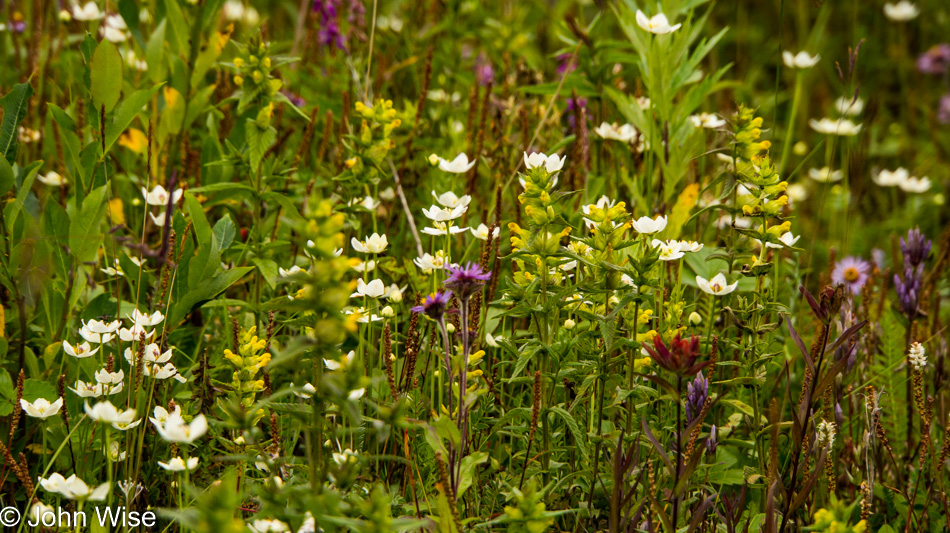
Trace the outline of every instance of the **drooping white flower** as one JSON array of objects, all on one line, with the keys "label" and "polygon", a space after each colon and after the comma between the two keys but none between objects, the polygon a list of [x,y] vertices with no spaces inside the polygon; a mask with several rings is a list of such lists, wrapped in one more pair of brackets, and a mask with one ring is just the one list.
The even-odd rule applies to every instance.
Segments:
[{"label": "drooping white flower", "polygon": [[372,253],[376,254],[381,253],[387,248],[388,244],[387,236],[375,233],[370,236],[366,237],[364,241],[357,240],[355,237],[351,239],[351,244],[354,249],[355,250],[362,253]]},{"label": "drooping white flower", "polygon": [[51,416],[58,414],[63,404],[63,398],[58,398],[53,403],[43,398],[38,398],[33,403],[21,398],[20,404],[24,412],[28,415],[35,418],[45,419]]},{"label": "drooping white flower", "polygon": [[931,186],[931,183],[928,177],[919,178],[915,177],[910,177],[898,184],[901,190],[910,193],[923,193],[929,190]]},{"label": "drooping white flower", "polygon": [[474,160],[470,162],[467,155],[464,152],[459,154],[451,161],[449,161],[443,158],[439,157],[439,162],[438,166],[441,170],[452,173],[462,174],[467,172],[474,166],[475,162]]},{"label": "drooping white flower", "polygon": [[601,125],[594,129],[595,133],[601,137],[608,140],[614,140],[626,143],[632,142],[637,137],[637,131],[632,125],[628,124],[619,125],[615,123],[610,124],[604,121]]},{"label": "drooping white flower", "polygon": [[721,118],[718,115],[704,112],[692,115],[689,118],[696,128],[718,129],[726,125],[726,120]]},{"label": "drooping white flower", "polygon": [[85,358],[95,354],[99,349],[98,345],[95,349],[91,349],[89,341],[87,341],[80,344],[72,345],[68,342],[64,340],[62,344],[65,352],[72,357],[81,358]]},{"label": "drooping white flower", "polygon": [[860,98],[853,98],[840,97],[835,102],[835,107],[837,112],[842,115],[856,116],[862,113],[864,106],[864,101]]},{"label": "drooping white flower", "polygon": [[37,179],[41,182],[47,185],[55,187],[59,187],[67,183],[67,180],[61,175],[55,171],[51,171],[44,175],[37,175]]},{"label": "drooping white flower", "polygon": [[[795,236],[790,232],[785,232],[778,238],[782,243],[789,247],[793,247],[798,240],[800,239],[801,235]],[[769,242],[765,244],[769,248],[774,248],[778,249],[783,247],[782,245],[774,243]]]},{"label": "drooping white flower", "polygon": [[914,341],[911,345],[908,352],[909,362],[915,370],[921,370],[927,365],[926,352],[924,346],[918,342]]},{"label": "drooping white flower", "polygon": [[738,281],[731,284],[728,284],[727,280],[722,273],[719,273],[711,279],[708,280],[700,276],[695,277],[697,284],[702,291],[708,294],[716,296],[721,296],[726,295],[734,291],[737,287]]},{"label": "drooping white flower", "polygon": [[887,18],[896,22],[906,22],[914,19],[918,17],[920,12],[915,4],[907,0],[901,0],[895,4],[889,3],[885,3],[884,8],[884,12]]},{"label": "drooping white flower", "polygon": [[796,54],[786,50],[782,54],[783,63],[789,68],[798,69],[807,69],[816,65],[820,59],[820,54],[812,56],[805,51],[801,51]]},{"label": "drooping white flower", "polygon": [[375,279],[367,283],[362,280],[364,279],[359,279],[357,283],[357,289],[350,297],[361,297],[378,298],[384,294],[385,290],[385,286],[381,279]]},{"label": "drooping white flower", "polygon": [[674,241],[664,242],[658,239],[654,239],[651,244],[655,248],[659,249],[659,259],[663,261],[671,261],[679,259],[685,256],[685,253],[681,250],[678,242]]},{"label": "drooping white flower", "polygon": [[[149,192],[145,187],[141,187],[141,192],[147,204],[154,206],[166,206],[169,200],[169,194],[162,185],[157,185]],[[181,198],[183,194],[183,190],[180,188],[171,193],[172,203],[177,203]]]},{"label": "drooping white flower", "polygon": [[809,178],[820,183],[835,182],[839,181],[843,178],[843,174],[841,170],[833,170],[829,167],[822,167],[821,169],[813,168],[809,169],[808,174]]},{"label": "drooping white flower", "polygon": [[435,222],[444,222],[454,220],[462,216],[467,210],[467,205],[459,205],[453,208],[443,207],[433,205],[428,209],[422,209],[424,215],[429,219]]},{"label": "drooping white flower", "polygon": [[659,232],[666,228],[668,218],[665,216],[659,216],[654,219],[649,217],[643,216],[636,220],[632,221],[633,228],[639,233],[644,234],[651,234]]},{"label": "drooping white flower", "polygon": [[206,433],[208,428],[207,421],[203,414],[196,415],[191,423],[186,423],[178,411],[169,414],[165,422],[160,424],[153,421],[153,424],[161,437],[168,442],[191,444]]},{"label": "drooping white flower", "polygon": [[671,33],[679,29],[681,24],[671,26],[665,14],[659,13],[650,18],[639,9],[636,14],[636,20],[638,25],[644,30],[654,34],[661,35]]},{"label": "drooping white flower", "polygon": [[177,456],[166,462],[158,461],[157,464],[164,469],[168,471],[179,472],[186,470],[186,469],[190,471],[196,469],[199,461],[199,457],[192,457],[187,460],[187,464],[183,458]]},{"label": "drooping white flower", "polygon": [[93,490],[84,482],[74,474],[67,478],[58,473],[54,473],[48,478],[39,477],[39,483],[46,491],[58,494],[68,499],[77,500],[101,501],[106,499],[109,489],[109,484],[107,483],[100,485]]},{"label": "drooping white flower", "polygon": [[872,181],[879,186],[884,187],[898,186],[906,181],[910,176],[908,170],[902,167],[900,167],[892,171],[887,169],[882,170],[872,177]]},{"label": "drooping white flower", "polygon": [[843,118],[837,120],[829,118],[823,118],[819,120],[810,119],[809,124],[811,128],[820,133],[827,135],[854,136],[858,134],[862,129],[862,125],[853,123],[851,120]]},{"label": "drooping white flower", "polygon": [[561,157],[556,154],[549,155],[539,152],[534,152],[530,155],[524,152],[523,157],[526,169],[530,170],[536,168],[543,166],[547,171],[550,174],[560,171],[566,161],[566,157]]},{"label": "drooping white flower", "polygon": [[684,252],[696,252],[700,251],[704,248],[704,244],[694,241],[683,240],[681,241],[670,241],[670,245],[674,242],[678,245],[680,250]]},{"label": "drooping white flower", "polygon": [[[489,237],[489,227],[482,223],[476,228],[470,228],[472,235],[476,238],[480,240],[487,241]],[[492,238],[497,238],[499,234],[499,228],[495,227],[493,232]]]},{"label": "drooping white flower", "polygon": [[465,195],[458,197],[454,192],[450,191],[445,192],[438,196],[435,191],[432,191],[432,195],[441,206],[452,209],[461,206],[468,206],[472,199],[470,195]]}]

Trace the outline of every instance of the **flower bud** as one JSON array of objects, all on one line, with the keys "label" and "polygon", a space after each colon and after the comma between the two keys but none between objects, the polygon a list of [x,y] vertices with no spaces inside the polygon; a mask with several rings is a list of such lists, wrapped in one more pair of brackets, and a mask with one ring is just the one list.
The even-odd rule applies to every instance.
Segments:
[{"label": "flower bud", "polygon": [[440,160],[439,156],[434,153],[429,156],[428,156],[427,160],[431,166],[436,166],[439,164]]},{"label": "flower bud", "polygon": [[64,9],[59,12],[59,20],[63,22],[68,22],[72,20],[72,16],[70,12]]},{"label": "flower bud", "polygon": [[402,292],[398,289],[394,289],[391,293],[389,297],[389,300],[394,303],[398,303],[402,302],[403,298]]},{"label": "flower bud", "polygon": [[242,76],[237,75],[236,77],[235,75],[233,80],[236,86],[242,86],[244,82],[244,80]]},{"label": "flower bud", "polygon": [[564,328],[565,329],[569,331],[574,329],[576,325],[575,321],[571,319],[566,319],[563,326]]},{"label": "flower bud", "polygon": [[392,307],[387,305],[381,311],[381,316],[382,316],[386,318],[391,318],[395,316],[395,313]]},{"label": "flower bud", "polygon": [[446,329],[449,334],[454,334],[456,330],[456,329],[454,325],[455,324],[450,323],[446,324]]},{"label": "flower bud", "polygon": [[691,312],[688,318],[690,324],[694,326],[699,326],[702,322],[702,318],[698,313],[694,311],[695,312]]}]

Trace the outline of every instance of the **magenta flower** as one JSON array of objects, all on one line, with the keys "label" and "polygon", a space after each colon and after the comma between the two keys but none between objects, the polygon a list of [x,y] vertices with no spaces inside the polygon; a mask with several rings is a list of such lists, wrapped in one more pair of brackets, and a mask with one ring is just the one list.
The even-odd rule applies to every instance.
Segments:
[{"label": "magenta flower", "polygon": [[698,362],[700,345],[699,338],[692,336],[688,339],[683,339],[678,333],[668,347],[663,341],[660,335],[656,335],[653,340],[653,346],[644,343],[644,348],[655,362],[661,367],[666,370],[682,376],[693,376],[708,365],[708,361]]},{"label": "magenta flower", "polygon": [[945,74],[950,68],[950,44],[943,43],[934,46],[919,57],[917,63],[917,68],[921,73],[939,76]]},{"label": "magenta flower", "polygon": [[452,296],[452,291],[438,291],[426,297],[422,304],[412,307],[410,311],[424,313],[435,320],[441,320],[447,311],[448,305]]},{"label": "magenta flower", "polygon": [[858,294],[868,279],[871,269],[871,265],[866,261],[858,257],[848,256],[837,262],[831,276],[833,283],[837,285],[842,285],[851,290],[852,294]]},{"label": "magenta flower", "polygon": [[491,272],[485,272],[479,264],[472,262],[468,262],[465,266],[455,265],[450,265],[446,267],[450,274],[448,278],[443,282],[444,286],[456,292],[461,300],[466,300],[469,298],[483,287],[487,281],[491,279]]}]

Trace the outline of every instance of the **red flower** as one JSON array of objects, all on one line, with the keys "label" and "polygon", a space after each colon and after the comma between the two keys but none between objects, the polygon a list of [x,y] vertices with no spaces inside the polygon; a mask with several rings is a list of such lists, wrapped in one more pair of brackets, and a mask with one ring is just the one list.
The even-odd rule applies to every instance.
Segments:
[{"label": "red flower", "polygon": [[700,355],[699,350],[699,339],[695,336],[691,336],[689,340],[683,339],[678,333],[667,348],[660,335],[654,337],[652,347],[645,343],[644,347],[655,362],[664,369],[682,376],[693,376],[708,365],[708,361],[702,362],[696,362]]}]

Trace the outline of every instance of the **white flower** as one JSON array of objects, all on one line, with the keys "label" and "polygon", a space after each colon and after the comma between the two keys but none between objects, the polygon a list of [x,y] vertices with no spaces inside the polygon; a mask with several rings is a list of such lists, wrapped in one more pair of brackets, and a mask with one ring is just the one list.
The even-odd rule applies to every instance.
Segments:
[{"label": "white flower", "polygon": [[165,422],[161,424],[152,421],[155,427],[161,437],[168,442],[191,444],[206,433],[208,428],[207,421],[203,414],[196,415],[190,424],[185,422],[180,413],[178,411],[169,414]]},{"label": "white flower", "polygon": [[84,407],[85,411],[90,418],[97,421],[110,424],[117,429],[124,430],[137,426],[142,420],[134,421],[136,414],[135,409],[129,409],[124,411],[120,411],[109,401],[97,402],[97,404],[91,408],[87,402]]},{"label": "white flower", "polygon": [[[310,399],[316,391],[315,387],[310,383],[306,383],[301,387],[303,391],[294,391],[293,394],[301,398]],[[290,382],[290,388],[295,388],[294,382]]]},{"label": "white flower", "polygon": [[682,258],[685,254],[680,248],[679,244],[675,241],[670,241],[666,243],[658,239],[654,239],[651,244],[655,248],[659,248],[659,259],[665,261],[670,261]]},{"label": "white flower", "polygon": [[[161,185],[157,185],[149,192],[145,187],[141,187],[141,192],[147,204],[154,206],[166,206],[169,200],[169,193]],[[171,193],[172,203],[177,203],[181,198],[183,194],[183,190],[180,188]]]},{"label": "white flower", "polygon": [[99,349],[99,346],[94,349],[90,349],[90,344],[88,341],[74,346],[64,340],[62,344],[65,352],[69,355],[78,358],[86,358],[96,353]]},{"label": "white flower", "polygon": [[353,264],[352,268],[356,271],[361,273],[366,272],[370,272],[375,270],[376,262],[372,260],[364,261],[356,259],[357,263]]},{"label": "white flower", "polygon": [[120,383],[111,387],[107,387],[100,383],[90,383],[79,380],[77,380],[75,388],[71,387],[69,388],[80,397],[87,398],[99,397],[105,395],[109,395],[116,394],[122,391],[124,384]]},{"label": "white flower", "polygon": [[365,388],[360,388],[351,391],[348,395],[348,400],[357,400],[363,397],[365,393]]},{"label": "white flower", "polygon": [[645,234],[650,234],[662,231],[667,225],[667,216],[659,216],[654,219],[649,217],[644,216],[632,222],[633,227],[638,233]]},{"label": "white flower", "polygon": [[166,463],[161,461],[157,462],[159,466],[168,471],[178,472],[186,470],[193,470],[197,468],[199,457],[192,457],[187,460],[187,464],[181,457],[174,457]]},{"label": "white flower", "polygon": [[364,297],[377,298],[383,295],[385,291],[385,284],[379,279],[374,279],[367,284],[360,278],[357,283],[357,287],[356,292],[351,295],[351,297]]},{"label": "white flower", "polygon": [[338,453],[334,452],[332,455],[333,459],[338,465],[343,466],[349,463],[355,463],[358,461],[359,457],[358,453],[351,450],[352,449],[347,448],[342,451],[342,453]]},{"label": "white flower", "polygon": [[811,128],[820,133],[828,135],[854,136],[860,132],[862,128],[862,124],[854,124],[851,120],[843,118],[836,120],[828,118],[823,118],[819,120],[812,119],[808,122]]},{"label": "white flower", "polygon": [[133,49],[130,49],[123,55],[127,65],[141,72],[147,71],[148,66],[146,61],[138,57]]},{"label": "white flower", "polygon": [[898,185],[903,191],[911,193],[922,193],[927,191],[931,188],[931,183],[928,177],[919,178],[913,177],[909,177],[904,181],[898,184]]},{"label": "white flower", "polygon": [[109,385],[122,383],[124,379],[124,371],[120,369],[118,372],[111,372],[104,368],[96,372],[94,376],[97,382],[104,385]]},{"label": "white flower", "polygon": [[696,128],[717,129],[726,125],[726,120],[714,114],[704,112],[697,115],[692,115],[689,117]]},{"label": "white flower", "polygon": [[910,364],[912,365],[915,370],[921,370],[926,366],[927,362],[925,348],[918,342],[913,342],[910,347],[908,355]]},{"label": "white flower", "polygon": [[386,234],[380,235],[375,233],[370,236],[366,237],[364,241],[359,241],[354,237],[351,241],[351,245],[356,251],[364,253],[372,253],[376,254],[381,253],[388,247],[388,240]]},{"label": "white flower", "polygon": [[823,183],[830,182],[835,182],[839,181],[843,178],[843,174],[841,170],[833,170],[829,167],[822,167],[821,169],[813,168],[809,169],[808,176],[815,181]]},{"label": "white flower", "polygon": [[[786,232],[779,237],[779,239],[782,243],[789,247],[793,247],[798,240],[799,240],[801,236],[795,236],[790,232]],[[782,248],[782,245],[768,242],[766,245],[769,248]]]},{"label": "white flower", "polygon": [[[45,504],[37,500],[31,507],[29,513],[29,522],[32,523],[41,524],[46,516],[55,516],[56,512],[56,508]],[[46,520],[50,520],[49,518],[45,518]]]},{"label": "white flower", "polygon": [[[480,240],[487,241],[489,237],[489,227],[482,223],[476,228],[470,228],[472,235],[476,238]],[[499,228],[495,227],[491,238],[497,238],[499,234]]]},{"label": "white flower", "polygon": [[446,266],[446,259],[445,252],[441,250],[437,250],[434,256],[428,253],[422,254],[424,255],[413,260],[414,264],[418,267],[423,270],[424,273],[429,273],[435,270],[440,270]]},{"label": "white flower", "polygon": [[898,186],[905,182],[910,176],[908,170],[902,167],[900,167],[892,171],[886,169],[882,170],[872,177],[873,182],[882,187]]},{"label": "white flower", "polygon": [[343,313],[347,315],[356,314],[360,316],[356,320],[361,323],[368,323],[383,320],[383,318],[373,313],[368,312],[364,307],[360,307],[353,310],[347,310]]},{"label": "white flower", "polygon": [[468,172],[474,165],[476,161],[469,162],[467,155],[463,152],[456,156],[451,162],[443,158],[439,157],[439,163],[438,165],[440,169],[447,172],[460,174]]},{"label": "white flower", "polygon": [[106,499],[109,489],[109,484],[107,483],[100,485],[93,490],[84,482],[74,474],[69,477],[64,479],[62,475],[58,473],[54,473],[48,478],[39,477],[39,484],[47,491],[59,494],[68,499],[77,500],[82,500],[101,501]]},{"label": "white flower", "polygon": [[561,158],[556,153],[549,156],[543,153],[535,152],[529,155],[524,151],[523,156],[526,169],[530,170],[539,167],[543,165],[550,175],[562,169],[567,157]]},{"label": "white flower", "polygon": [[179,416],[181,416],[181,409],[179,405],[175,405],[174,410],[170,413],[165,409],[157,405],[153,410],[153,417],[148,418],[153,424],[158,425],[164,424],[172,414]]},{"label": "white flower", "polygon": [[625,124],[619,127],[617,123],[608,124],[607,122],[604,122],[594,130],[596,134],[605,139],[618,141],[628,143],[633,141],[637,135],[636,129],[631,124]]},{"label": "white flower", "polygon": [[823,448],[827,446],[830,450],[834,443],[836,431],[834,423],[823,419],[818,425],[816,429],[816,440],[819,448]]},{"label": "white flower", "polygon": [[164,226],[166,217],[166,211],[162,210],[158,215],[155,215],[150,212],[148,213],[155,226]]},{"label": "white flower", "polygon": [[470,229],[467,227],[458,227],[449,225],[450,223],[434,221],[432,227],[427,227],[423,228],[422,233],[435,236],[441,236],[449,234],[453,235],[463,233]]},{"label": "white flower", "polygon": [[315,520],[311,512],[307,511],[305,515],[305,519],[301,526],[297,531],[297,533],[316,533],[316,529]]},{"label": "white flower", "polygon": [[161,323],[164,319],[164,315],[159,311],[149,314],[141,313],[136,308],[128,318],[133,321],[135,326],[144,327],[151,327]]},{"label": "white flower", "polygon": [[726,295],[732,292],[737,288],[738,282],[737,281],[730,285],[722,273],[719,273],[711,279],[708,280],[699,276],[696,277],[697,284],[702,291],[710,295],[719,296]]},{"label": "white flower", "polygon": [[807,69],[816,65],[820,59],[820,53],[813,56],[809,55],[806,51],[801,51],[795,54],[789,51],[783,51],[782,58],[785,65],[790,68],[797,69]]},{"label": "white flower", "polygon": [[273,519],[257,519],[247,525],[250,530],[255,533],[285,533],[290,531],[289,525],[279,520]]},{"label": "white flower", "polygon": [[100,11],[95,1],[86,2],[82,7],[77,5],[73,7],[73,12],[72,17],[77,20],[82,21],[98,20],[104,16]]},{"label": "white flower", "polygon": [[164,380],[169,378],[173,378],[182,383],[187,381],[184,377],[179,374],[176,367],[171,363],[165,363],[164,365],[158,364],[148,365],[147,363],[144,367],[144,372],[146,376],[159,380]]},{"label": "white flower", "polygon": [[103,449],[103,453],[109,458],[111,462],[117,462],[124,461],[127,455],[126,452],[122,451],[118,442],[112,441],[109,445],[108,449]]},{"label": "white flower", "polygon": [[639,9],[636,14],[636,21],[639,26],[646,31],[659,35],[667,34],[675,31],[681,27],[681,24],[670,26],[668,19],[662,12],[650,18]]},{"label": "white flower", "polygon": [[37,179],[41,182],[47,185],[55,187],[59,187],[67,183],[66,179],[58,173],[54,171],[51,171],[44,175],[37,175]]},{"label": "white flower", "polygon": [[85,329],[89,332],[97,334],[110,334],[115,332],[121,325],[121,324],[118,320],[107,323],[106,322],[93,319],[83,323],[83,329]]},{"label": "white flower", "polygon": [[288,277],[293,275],[304,271],[302,268],[294,264],[290,269],[285,269],[278,267],[278,273],[280,277]]},{"label": "white flower", "polygon": [[20,404],[24,412],[31,417],[43,419],[58,414],[63,404],[63,399],[59,398],[52,403],[43,398],[39,398],[31,403],[21,397]]},{"label": "white flower", "polygon": [[129,38],[129,34],[127,31],[127,26],[123,18],[119,15],[107,15],[104,22],[100,27],[100,32],[105,39],[113,43],[120,43],[125,41]]},{"label": "white flower", "polygon": [[432,195],[441,206],[448,208],[455,208],[459,206],[468,206],[470,203],[472,198],[468,195],[464,195],[459,198],[454,192],[449,191],[439,195],[432,191]]},{"label": "white flower", "polygon": [[693,241],[684,240],[682,241],[670,241],[671,246],[675,242],[679,247],[680,250],[684,252],[697,252],[703,249],[704,244]]},{"label": "white flower", "polygon": [[332,371],[339,370],[347,366],[352,363],[356,356],[355,351],[351,351],[344,355],[341,359],[341,361],[336,361],[329,359],[324,359],[324,363],[327,368]]},{"label": "white flower", "polygon": [[885,3],[884,10],[886,17],[891,20],[897,22],[906,22],[917,18],[920,12],[916,5],[906,0],[900,0],[897,4]]},{"label": "white flower", "polygon": [[858,115],[863,111],[864,105],[864,101],[860,98],[856,98],[852,100],[852,98],[840,97],[835,101],[835,107],[838,113],[842,115],[847,115],[854,116]]},{"label": "white flower", "polygon": [[459,205],[453,208],[443,207],[432,205],[428,210],[424,208],[422,210],[424,215],[429,219],[436,222],[444,222],[454,220],[462,216],[467,210],[467,205]]},{"label": "white flower", "polygon": [[367,195],[361,199],[354,198],[349,201],[347,205],[350,206],[358,205],[363,208],[369,211],[375,210],[380,204],[380,202]]}]

